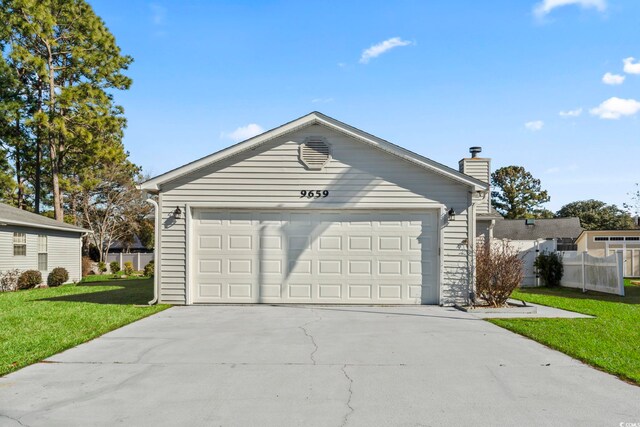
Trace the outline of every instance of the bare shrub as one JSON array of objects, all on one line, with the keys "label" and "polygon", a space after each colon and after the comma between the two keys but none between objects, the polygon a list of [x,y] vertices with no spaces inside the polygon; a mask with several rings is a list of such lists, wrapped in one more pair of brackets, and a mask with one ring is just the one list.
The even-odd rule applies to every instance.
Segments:
[{"label": "bare shrub", "polygon": [[17,285],[18,279],[21,273],[19,269],[8,270],[0,273],[0,291],[13,291],[17,290]]},{"label": "bare shrub", "polygon": [[479,240],[476,246],[476,293],[479,298],[483,300],[491,307],[501,307],[505,305],[512,292],[519,286],[523,278],[523,262],[515,249],[506,242],[493,242],[487,245],[483,240]]}]

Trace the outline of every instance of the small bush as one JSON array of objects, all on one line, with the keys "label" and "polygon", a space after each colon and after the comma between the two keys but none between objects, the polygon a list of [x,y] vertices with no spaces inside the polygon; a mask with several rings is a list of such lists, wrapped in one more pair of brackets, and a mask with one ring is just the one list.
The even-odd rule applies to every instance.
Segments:
[{"label": "small bush", "polygon": [[557,252],[547,252],[545,251],[536,258],[534,262],[534,266],[537,270],[539,275],[546,287],[552,287],[559,286],[564,273],[561,253]]},{"label": "small bush", "polygon": [[17,288],[17,283],[21,272],[17,269],[8,270],[0,273],[0,291],[15,291]]},{"label": "small bush", "polygon": [[84,256],[82,258],[82,275],[83,277],[87,276],[92,269],[93,263],[93,262],[90,257]]},{"label": "small bush", "polygon": [[134,271],[133,263],[129,261],[128,261],[124,263],[124,274],[128,276],[132,275]]},{"label": "small bush", "polygon": [[505,242],[495,242],[487,245],[483,240],[479,240],[476,249],[476,290],[477,296],[483,300],[491,307],[500,307],[505,305],[512,292],[520,285],[523,277],[523,262],[515,249]]},{"label": "small bush", "polygon": [[101,261],[98,264],[98,271],[102,274],[103,274],[107,271],[107,267],[105,262]]},{"label": "small bush", "polygon": [[65,283],[69,280],[69,276],[68,272],[65,268],[61,267],[55,267],[49,274],[47,278],[47,285],[50,287],[54,287],[59,286]]},{"label": "small bush", "polygon": [[117,274],[120,270],[120,266],[119,262],[115,261],[112,261],[109,265],[111,273],[113,274]]},{"label": "small bush", "polygon": [[22,273],[19,277],[17,283],[17,289],[30,289],[42,283],[42,276],[40,272],[36,270],[27,270]]},{"label": "small bush", "polygon": [[151,261],[145,265],[144,270],[144,276],[150,277],[154,276],[154,272],[155,266],[154,261]]}]

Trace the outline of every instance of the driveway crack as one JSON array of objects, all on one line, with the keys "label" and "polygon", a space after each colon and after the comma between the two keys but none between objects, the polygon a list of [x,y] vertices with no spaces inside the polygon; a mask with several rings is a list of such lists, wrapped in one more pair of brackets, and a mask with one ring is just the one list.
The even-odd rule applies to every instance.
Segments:
[{"label": "driveway crack", "polygon": [[348,374],[346,370],[347,365],[345,364],[341,369],[345,377],[349,382],[348,394],[348,398],[346,404],[348,410],[343,419],[341,426],[342,427],[346,426],[350,417],[354,411],[354,409],[351,405],[351,401],[353,396],[353,392],[352,388],[353,384],[353,380]]},{"label": "driveway crack", "polygon": [[9,416],[5,414],[0,414],[0,417],[6,418],[12,420],[16,422],[20,425],[26,427],[30,427],[22,422],[21,422],[19,418],[14,418]]},{"label": "driveway crack", "polygon": [[315,357],[315,355],[319,348],[313,336],[306,327],[313,323],[321,320],[323,318],[316,313],[312,309],[311,311],[318,317],[310,321],[299,327],[303,332],[305,336],[309,338],[314,348],[310,355],[311,360],[313,365],[317,364]]}]

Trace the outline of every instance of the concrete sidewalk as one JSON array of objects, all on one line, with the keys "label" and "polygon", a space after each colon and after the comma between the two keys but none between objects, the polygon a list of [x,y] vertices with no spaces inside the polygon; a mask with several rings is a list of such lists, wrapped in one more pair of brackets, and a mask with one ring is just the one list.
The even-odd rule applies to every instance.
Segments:
[{"label": "concrete sidewalk", "polygon": [[347,426],[484,425],[506,426],[548,425],[617,426],[621,423],[640,423],[640,388],[628,384],[548,348],[455,309],[438,307],[268,306],[246,306],[174,307],[0,379],[0,425],[31,426],[143,425],[156,426]]}]

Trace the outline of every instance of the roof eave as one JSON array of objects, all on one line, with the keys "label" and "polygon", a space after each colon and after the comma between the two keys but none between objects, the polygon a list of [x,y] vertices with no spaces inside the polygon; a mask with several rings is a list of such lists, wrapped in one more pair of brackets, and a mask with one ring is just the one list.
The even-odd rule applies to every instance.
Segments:
[{"label": "roof eave", "polygon": [[28,222],[11,220],[6,220],[0,219],[0,225],[12,225],[16,226],[36,228],[43,229],[48,229],[62,231],[80,233],[93,233],[93,231],[87,229],[81,228],[73,228],[61,226],[50,225],[36,224]]}]

